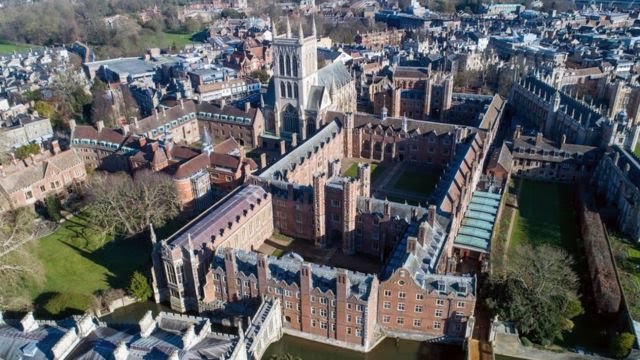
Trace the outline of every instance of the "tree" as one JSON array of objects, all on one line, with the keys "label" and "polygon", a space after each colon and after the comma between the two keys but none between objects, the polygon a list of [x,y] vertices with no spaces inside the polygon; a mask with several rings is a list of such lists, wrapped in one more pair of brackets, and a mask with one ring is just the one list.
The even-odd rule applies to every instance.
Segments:
[{"label": "tree", "polygon": [[612,355],[617,359],[622,359],[628,356],[630,352],[633,347],[635,340],[635,336],[630,333],[627,332],[617,335],[613,342],[612,347]]},{"label": "tree", "polygon": [[29,244],[35,237],[36,229],[34,225],[35,215],[29,208],[22,208],[0,215],[0,285],[0,310],[7,309],[24,309],[30,305],[30,295],[28,289],[28,284],[36,284],[42,281],[42,271],[40,262],[33,254]]},{"label": "tree", "polygon": [[257,79],[262,83],[266,83],[269,81],[270,77],[266,70],[262,69],[257,69],[259,70],[256,70],[251,73],[251,76]]},{"label": "tree", "polygon": [[144,230],[152,223],[157,226],[162,226],[179,213],[180,206],[173,182],[169,176],[145,170],[137,172],[133,178],[123,173],[104,175],[105,176],[95,175],[89,189],[89,205],[87,209],[94,223],[106,230],[128,235],[133,235]]},{"label": "tree", "polygon": [[45,200],[45,204],[47,212],[47,214],[50,220],[58,222],[61,218],[60,212],[61,210],[61,205],[60,201],[57,196],[53,195],[49,195]]},{"label": "tree", "polygon": [[34,110],[37,111],[39,116],[46,118],[52,118],[55,113],[55,107],[46,101],[39,100],[35,102],[34,106]]},{"label": "tree", "polygon": [[572,269],[573,261],[564,250],[548,245],[542,245],[535,247],[528,245],[520,245],[510,259],[504,276],[495,276],[490,279],[487,290],[486,304],[491,311],[502,319],[515,323],[521,335],[526,336],[537,343],[543,343],[562,338],[562,332],[574,328],[571,319],[583,312],[578,296],[579,280],[576,274]]},{"label": "tree", "polygon": [[35,155],[39,153],[40,151],[40,146],[37,144],[25,144],[27,145],[23,145],[16,149],[15,154],[16,157],[21,160],[27,159],[30,155]]},{"label": "tree", "polygon": [[144,301],[151,297],[152,293],[152,290],[146,277],[140,272],[136,271],[133,275],[131,279],[130,284],[128,288],[128,292],[139,300]]}]

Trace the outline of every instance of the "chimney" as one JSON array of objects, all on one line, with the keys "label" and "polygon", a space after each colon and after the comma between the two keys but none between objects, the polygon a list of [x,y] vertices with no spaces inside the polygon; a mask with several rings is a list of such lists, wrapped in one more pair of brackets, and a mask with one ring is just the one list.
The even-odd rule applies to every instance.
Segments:
[{"label": "chimney", "polygon": [[73,133],[73,132],[76,127],[76,121],[74,119],[70,119],[69,122],[69,126],[72,133]]},{"label": "chimney", "polygon": [[181,109],[184,109],[184,103],[183,99],[178,100],[180,101],[180,105]]},{"label": "chimney", "polygon": [[134,116],[133,118],[132,116],[133,123],[136,128],[138,128],[138,118]]},{"label": "chimney", "polygon": [[542,144],[543,142],[543,136],[542,132],[538,132],[536,136],[535,143],[536,146],[538,146]]},{"label": "chimney", "polygon": [[129,356],[129,350],[126,345],[125,341],[120,341],[117,346],[113,353],[113,359],[116,360],[126,360]]},{"label": "chimney", "polygon": [[260,156],[260,169],[265,169],[267,166],[267,160],[266,153],[261,153]]},{"label": "chimney", "polygon": [[30,161],[31,165],[35,165],[36,162],[35,157],[33,154],[30,154]]},{"label": "chimney", "polygon": [[560,145],[561,149],[563,145],[564,146],[566,142],[567,137],[566,134],[562,134],[561,139],[561,143]]},{"label": "chimney", "polygon": [[408,253],[415,254],[417,246],[416,247],[417,242],[417,238],[412,236],[409,236],[407,240],[407,244],[406,251]]},{"label": "chimney", "polygon": [[166,117],[166,107],[164,106],[162,106],[162,113],[163,117]]},{"label": "chimney", "polygon": [[154,108],[154,115],[157,120],[159,118],[158,113],[158,112],[157,108]]},{"label": "chimney", "polygon": [[100,120],[96,122],[96,127],[98,132],[101,132],[104,128],[104,121],[102,120]]},{"label": "chimney", "polygon": [[244,107],[245,113],[249,113],[250,109],[251,109],[251,105],[249,101],[245,102]]},{"label": "chimney", "polygon": [[434,205],[429,205],[428,210],[428,215],[427,220],[429,224],[433,227],[435,223],[436,211],[436,206]]},{"label": "chimney", "polygon": [[221,99],[219,100],[220,108],[223,109],[226,105],[226,101],[225,99]]},{"label": "chimney", "polygon": [[51,143],[51,148],[54,155],[59,154],[61,151],[60,146],[58,140],[53,140]]},{"label": "chimney", "polygon": [[513,140],[520,138],[521,134],[521,126],[519,125],[517,125],[513,135]]},{"label": "chimney", "polygon": [[246,150],[244,146],[240,146],[239,149],[239,154],[240,160],[244,160],[246,157]]},{"label": "chimney", "polygon": [[280,155],[284,155],[286,152],[286,144],[285,140],[280,140]]},{"label": "chimney", "polygon": [[130,133],[131,132],[130,125],[128,124],[124,124],[122,127],[122,128],[124,135],[126,135]]},{"label": "chimney", "polygon": [[10,153],[12,164],[15,165],[17,164],[17,160],[15,156],[15,153],[13,152],[11,153]]},{"label": "chimney", "polygon": [[155,319],[153,318],[151,310],[150,310],[145,313],[145,314],[142,319],[138,322],[140,329],[140,337],[145,338],[151,335],[151,334],[155,329],[157,325]]},{"label": "chimney", "polygon": [[298,134],[294,132],[294,133],[291,134],[291,147],[293,148],[297,147],[297,136]]}]

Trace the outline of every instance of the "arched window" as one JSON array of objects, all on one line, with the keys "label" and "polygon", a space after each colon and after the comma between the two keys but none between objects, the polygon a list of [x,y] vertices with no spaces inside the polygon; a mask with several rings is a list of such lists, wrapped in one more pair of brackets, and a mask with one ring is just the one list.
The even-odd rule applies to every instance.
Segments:
[{"label": "arched window", "polygon": [[298,62],[297,55],[296,57],[294,54],[292,63],[293,61],[292,67],[293,65],[293,76],[296,77],[298,76]]},{"label": "arched window", "polygon": [[280,96],[282,97],[286,97],[286,93],[285,86],[284,82],[281,82],[280,85]]},{"label": "arched window", "polygon": [[287,85],[287,97],[290,98],[292,97],[292,88],[291,83],[288,82]]},{"label": "arched window", "polygon": [[292,106],[288,105],[283,114],[284,130],[291,133],[295,132],[299,132],[298,123],[298,115],[296,109]]},{"label": "arched window", "polygon": [[281,55],[279,57],[279,71],[280,75],[285,75],[285,64],[284,57],[285,56]]},{"label": "arched window", "polygon": [[299,98],[299,91],[297,83],[294,83],[294,98],[297,99]]},{"label": "arched window", "polygon": [[286,57],[286,75],[289,76],[291,75],[291,64],[290,57],[288,54]]}]

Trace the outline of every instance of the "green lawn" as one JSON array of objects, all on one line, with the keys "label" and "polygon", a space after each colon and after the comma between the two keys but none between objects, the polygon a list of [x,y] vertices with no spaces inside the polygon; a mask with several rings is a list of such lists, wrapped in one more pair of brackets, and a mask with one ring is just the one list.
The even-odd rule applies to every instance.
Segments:
[{"label": "green lawn", "polygon": [[640,319],[640,246],[629,240],[627,236],[619,234],[614,234],[610,233],[609,236],[616,261],[617,268],[619,273],[621,282],[629,308],[633,318],[637,320]]},{"label": "green lawn", "polygon": [[518,199],[518,209],[509,245],[510,252],[520,244],[528,243],[533,245],[548,244],[564,248],[575,260],[575,271],[580,277],[582,285],[580,290],[581,300],[585,313],[572,319],[574,326],[572,331],[564,334],[564,338],[556,344],[569,349],[580,346],[595,350],[607,348],[606,338],[603,334],[608,321],[598,316],[588,300],[592,293],[585,256],[578,246],[580,240],[578,230],[578,220],[573,206],[574,196],[574,190],[572,185],[541,182],[528,180],[521,180],[521,187]]},{"label": "green lawn", "polygon": [[[385,167],[382,165],[374,163],[370,163],[371,169],[371,182],[373,183],[385,172]],[[345,171],[344,176],[353,178],[357,178],[358,174],[358,163],[354,163]]]},{"label": "green lawn", "polygon": [[546,183],[527,180],[522,180],[520,195],[518,199],[519,210],[516,216],[510,243],[510,249],[522,243],[529,243],[534,245],[543,244],[551,244],[564,248],[570,253],[574,253],[576,248],[577,230],[577,220],[573,206],[573,191],[570,185]]},{"label": "green lawn", "polygon": [[181,48],[188,44],[193,43],[195,42],[191,40],[191,37],[195,34],[185,34],[169,33],[165,32],[164,35],[164,39],[166,46],[170,46],[174,44],[174,43],[180,48]]},{"label": "green lawn", "polygon": [[[150,266],[150,244],[146,235],[135,238],[114,240],[97,229],[91,227],[82,216],[76,216],[63,224],[53,233],[38,240],[37,247],[37,255],[43,264],[46,276],[43,288],[32,289],[32,293],[36,310],[41,310],[44,303],[56,293],[71,293],[79,295],[90,295],[99,290],[110,288],[126,288],[132,273],[137,270],[147,272]],[[76,309],[80,311],[85,309]]]},{"label": "green lawn", "polygon": [[437,184],[441,171],[429,171],[409,169],[405,169],[394,185],[394,189],[402,191],[407,191],[422,194],[427,196],[431,195]]},{"label": "green lawn", "polygon": [[634,150],[634,154],[639,157],[640,157],[640,145],[637,145]]},{"label": "green lawn", "polygon": [[24,44],[17,44],[6,42],[2,40],[0,40],[0,54],[10,54],[14,52],[15,51],[19,52],[23,52],[28,50],[31,48],[37,48],[37,46],[30,45]]}]

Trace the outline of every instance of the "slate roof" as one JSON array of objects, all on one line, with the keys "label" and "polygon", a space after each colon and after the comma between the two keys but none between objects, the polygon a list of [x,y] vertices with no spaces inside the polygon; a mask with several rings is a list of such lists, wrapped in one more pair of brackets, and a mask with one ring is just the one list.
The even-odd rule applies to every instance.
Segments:
[{"label": "slate roof", "polygon": [[185,116],[189,116],[196,113],[196,104],[191,100],[183,101],[183,106],[178,105],[163,111],[158,111],[157,116],[154,114],[138,121],[138,125],[132,124],[132,130],[139,134],[143,134],[165,125],[166,124]]},{"label": "slate roof", "polygon": [[[356,113],[354,116],[354,128],[360,128],[367,127],[374,128],[377,126],[381,126],[383,130],[390,128],[396,131],[401,131],[405,118],[399,117],[386,117],[383,121],[380,116],[364,113]],[[410,134],[414,133],[419,134],[427,134],[432,132],[438,135],[449,133],[455,133],[455,129],[460,127],[456,125],[418,120],[407,118],[406,117],[407,131]],[[475,130],[469,127],[469,130],[473,132]],[[327,116],[333,114],[328,112]]]},{"label": "slate roof", "polygon": [[[214,104],[203,102],[197,106],[197,116],[200,121],[214,121],[225,122],[240,125],[251,125],[255,121],[256,115],[261,110],[256,108],[250,108],[248,112],[232,105],[226,105],[222,107],[218,104]],[[218,115],[217,117],[213,115]]]},{"label": "slate roof", "polygon": [[342,131],[342,124],[339,119],[335,119],[321,129],[312,137],[308,139],[304,142],[285,155],[277,162],[266,169],[260,174],[260,178],[269,178],[277,180],[282,180],[286,179],[288,171],[295,169],[298,163],[304,160],[312,153],[317,152],[320,147],[323,147],[328,145],[330,139],[332,139],[334,135]]},{"label": "slate roof", "polygon": [[[305,262],[299,255],[290,253],[278,258],[279,257],[268,256],[269,275],[271,279],[278,281],[283,281],[288,284],[296,284],[300,287],[300,271],[304,263],[310,266],[312,278],[312,288],[317,288],[324,292],[331,291],[336,294],[336,277],[339,271],[345,271],[350,283],[347,297],[354,296],[361,300],[367,300],[370,294],[372,285],[374,278],[374,274],[368,274],[311,263]],[[217,268],[224,269],[224,251],[232,251],[236,258],[236,263],[238,272],[246,276],[257,275],[257,252],[247,252],[236,249],[222,249],[217,251],[215,256],[212,261],[212,268]]]},{"label": "slate roof", "polygon": [[207,244],[212,242],[211,235],[219,235],[219,229],[223,229],[228,230],[228,223],[236,224],[236,216],[244,216],[243,211],[258,206],[267,199],[268,194],[263,188],[253,185],[248,185],[238,189],[212,206],[189,223],[169,238],[167,239],[167,243],[173,246],[178,246],[187,247],[189,236],[195,249],[198,249]]},{"label": "slate roof", "polygon": [[15,360],[21,359],[28,360],[45,360],[53,358],[52,348],[62,337],[66,333],[68,329],[54,324],[40,325],[37,329],[27,332],[23,332],[21,327],[19,321],[15,321],[7,320],[5,324],[0,322],[0,359]]},{"label": "slate roof", "polygon": [[350,72],[344,64],[340,62],[336,62],[326,66],[322,68],[317,71],[318,85],[324,86],[325,88],[329,89],[334,81],[338,89],[350,83],[352,79]]}]

